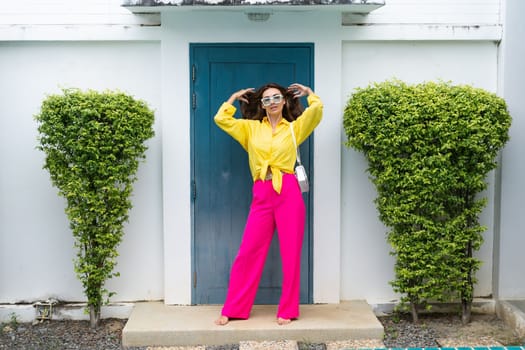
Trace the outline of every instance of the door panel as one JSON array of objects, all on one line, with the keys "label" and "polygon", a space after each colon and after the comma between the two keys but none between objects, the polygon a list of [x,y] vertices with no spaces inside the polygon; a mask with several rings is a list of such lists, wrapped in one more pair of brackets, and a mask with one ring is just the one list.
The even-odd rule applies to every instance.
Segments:
[{"label": "door panel", "polygon": [[[240,244],[251,200],[252,178],[249,170],[247,153],[238,143],[215,125],[213,118],[218,108],[234,92],[242,88],[251,87],[257,88],[265,83],[274,82],[287,86],[295,81],[312,86],[313,46],[308,44],[196,44],[191,46],[192,80],[192,125],[193,247],[193,289],[192,296],[194,304],[221,304],[225,300],[230,269]],[[277,304],[280,296],[281,266],[277,235],[275,235],[268,256],[256,299],[256,304]],[[311,303],[311,219],[307,219],[302,257],[301,303]],[[313,142],[310,137],[301,147],[302,159],[313,182],[310,151]],[[311,197],[310,193],[304,195],[308,218]]]}]

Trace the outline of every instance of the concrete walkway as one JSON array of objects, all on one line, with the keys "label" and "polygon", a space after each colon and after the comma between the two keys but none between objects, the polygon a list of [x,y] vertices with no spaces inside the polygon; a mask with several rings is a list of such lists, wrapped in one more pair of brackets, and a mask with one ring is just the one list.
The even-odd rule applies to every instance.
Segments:
[{"label": "concrete walkway", "polygon": [[123,347],[144,346],[179,346],[236,344],[245,341],[277,341],[292,340],[315,343],[353,339],[372,339],[383,340],[383,328],[370,307],[365,301],[351,301],[339,304],[319,305],[301,305],[301,317],[288,325],[280,326],[276,323],[276,306],[260,305],[254,306],[250,319],[242,321],[231,321],[225,326],[216,326],[213,321],[220,315],[221,306],[169,306],[159,302],[137,303],[122,333],[122,343]]}]

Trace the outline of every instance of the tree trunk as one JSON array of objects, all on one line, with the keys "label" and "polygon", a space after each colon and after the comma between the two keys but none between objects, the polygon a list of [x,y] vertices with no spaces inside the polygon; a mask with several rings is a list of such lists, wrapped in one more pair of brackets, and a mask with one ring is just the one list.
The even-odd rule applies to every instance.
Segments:
[{"label": "tree trunk", "polygon": [[471,322],[471,309],[472,303],[464,300],[462,302],[462,324],[465,325],[466,325]]},{"label": "tree trunk", "polygon": [[411,302],[410,304],[411,308],[412,319],[414,324],[417,324],[419,321],[417,309],[417,307],[416,303]]},{"label": "tree trunk", "polygon": [[[472,273],[472,269],[470,268],[466,273],[466,277],[467,289],[471,291],[468,295],[463,289],[462,293],[462,324],[465,325],[471,322],[471,317],[472,297],[469,295],[472,295],[473,291]],[[466,255],[468,258],[472,258],[473,254],[472,241],[469,241],[467,247]]]},{"label": "tree trunk", "polygon": [[100,307],[97,311],[93,305],[90,305],[89,312],[90,310],[90,324],[91,328],[96,328],[99,326],[100,320]]}]

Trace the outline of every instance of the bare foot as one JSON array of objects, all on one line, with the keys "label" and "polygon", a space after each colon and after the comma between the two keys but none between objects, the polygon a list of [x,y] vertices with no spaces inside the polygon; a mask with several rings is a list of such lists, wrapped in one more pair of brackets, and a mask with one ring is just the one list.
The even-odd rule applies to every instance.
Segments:
[{"label": "bare foot", "polygon": [[286,325],[290,323],[291,323],[292,320],[291,319],[287,319],[279,317],[278,317],[277,321],[278,325]]},{"label": "bare foot", "polygon": [[229,318],[227,316],[221,315],[216,321],[215,319],[215,324],[220,326],[224,326],[225,325],[229,322]]}]

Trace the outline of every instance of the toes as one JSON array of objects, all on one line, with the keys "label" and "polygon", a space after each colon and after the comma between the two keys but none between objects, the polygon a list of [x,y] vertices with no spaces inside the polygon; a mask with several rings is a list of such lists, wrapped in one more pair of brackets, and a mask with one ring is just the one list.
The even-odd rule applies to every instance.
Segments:
[{"label": "toes", "polygon": [[280,325],[285,325],[291,323],[291,319],[287,319],[279,317],[277,320],[277,323]]},{"label": "toes", "polygon": [[215,324],[218,325],[222,326],[225,325],[229,322],[229,318],[225,316],[223,316],[219,317],[216,321],[215,319]]}]

